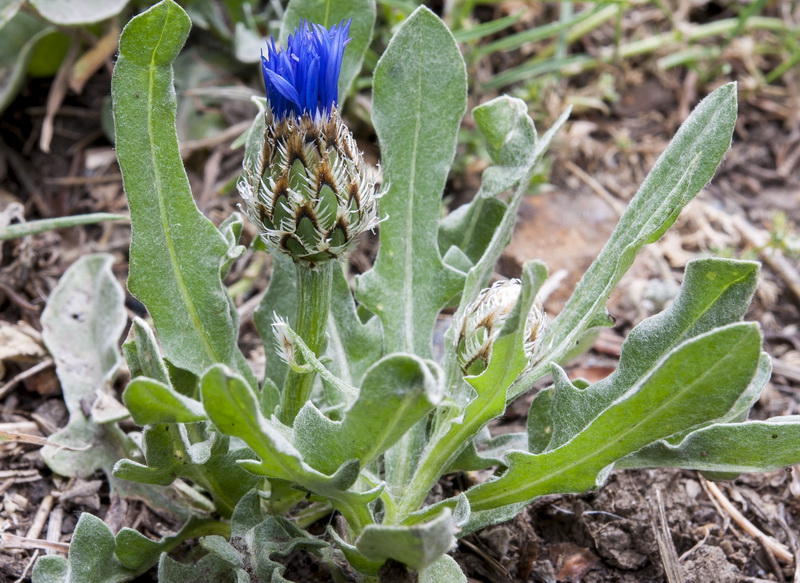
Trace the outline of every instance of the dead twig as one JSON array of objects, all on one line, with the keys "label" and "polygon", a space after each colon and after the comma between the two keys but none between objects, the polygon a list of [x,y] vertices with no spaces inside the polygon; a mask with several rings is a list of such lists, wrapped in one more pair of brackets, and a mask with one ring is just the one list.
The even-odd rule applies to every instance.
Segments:
[{"label": "dead twig", "polygon": [[758,528],[751,522],[736,508],[715,483],[705,480],[705,486],[728,515],[736,524],[752,537],[757,540],[780,560],[790,565],[794,563],[794,558],[789,548],[766,534]]}]

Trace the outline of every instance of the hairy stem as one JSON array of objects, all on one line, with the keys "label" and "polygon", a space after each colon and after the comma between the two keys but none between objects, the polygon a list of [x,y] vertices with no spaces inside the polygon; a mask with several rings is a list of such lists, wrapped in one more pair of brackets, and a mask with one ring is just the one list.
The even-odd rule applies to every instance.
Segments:
[{"label": "hairy stem", "polygon": [[[330,307],[333,270],[336,261],[330,260],[318,264],[312,268],[300,262],[296,263],[299,300],[295,331],[318,357],[324,349],[326,326]],[[309,398],[316,374],[312,371],[300,373],[290,368],[282,395],[280,417],[281,421],[290,426],[297,414]]]}]

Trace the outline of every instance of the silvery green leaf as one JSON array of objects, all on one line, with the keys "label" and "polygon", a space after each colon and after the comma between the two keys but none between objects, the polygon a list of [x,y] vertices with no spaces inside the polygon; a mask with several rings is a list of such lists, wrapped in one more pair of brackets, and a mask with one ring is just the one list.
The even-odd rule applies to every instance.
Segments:
[{"label": "silvery green leaf", "polygon": [[33,583],[120,583],[131,580],[139,573],[122,565],[115,555],[115,537],[107,525],[100,519],[87,513],[82,513],[74,531],[70,545],[69,555],[66,560],[60,557],[51,557],[38,561],[33,571]]},{"label": "silvery green leaf", "polygon": [[442,193],[450,166],[454,157],[459,124],[466,107],[466,71],[458,46],[444,23],[427,8],[419,7],[398,29],[375,69],[373,99],[373,122],[381,145],[383,177],[388,189],[380,201],[380,214],[388,218],[380,226],[380,250],[374,267],[357,280],[357,299],[383,321],[386,352],[411,352],[428,359],[432,353],[431,340],[437,314],[460,289],[463,277],[443,264],[437,241],[437,235]]},{"label": "silvery green leaf", "polygon": [[169,374],[167,368],[162,359],[155,336],[149,325],[142,318],[135,317],[133,321],[126,340],[122,347],[124,356],[132,378],[141,377],[147,377],[163,383],[169,383]]},{"label": "silvery green leaf", "polygon": [[296,483],[313,492],[328,496],[338,496],[354,482],[358,475],[358,464],[347,463],[332,475],[327,475],[314,469],[304,461],[302,455],[289,439],[289,430],[275,419],[267,420],[259,410],[258,397],[250,386],[239,376],[222,366],[216,366],[209,369],[201,380],[201,396],[208,415],[217,428],[224,434],[242,439],[261,458],[261,462],[254,460],[241,460],[241,465],[249,471],[268,477],[281,479]]},{"label": "silvery green leaf", "polygon": [[133,482],[166,486],[171,484],[180,473],[183,461],[174,455],[173,439],[169,432],[176,429],[165,426],[151,426],[144,429],[142,439],[142,447],[146,463],[144,464],[128,459],[122,459],[116,462],[113,469],[113,475],[118,478]]},{"label": "silvery green leaf", "polygon": [[419,573],[419,583],[468,583],[466,575],[462,572],[461,568],[453,558],[447,555],[443,555]]},{"label": "silvery green leaf", "polygon": [[524,266],[522,288],[518,300],[505,320],[499,336],[494,342],[488,366],[480,375],[464,378],[470,386],[470,394],[465,396],[463,405],[451,408],[450,412],[443,412],[437,417],[427,446],[417,469],[400,505],[401,512],[413,512],[420,506],[429,490],[443,473],[453,464],[461,451],[486,423],[504,412],[506,404],[506,390],[528,364],[529,360],[523,347],[525,333],[526,317],[547,274],[545,266],[539,262],[529,262]]},{"label": "silvery green leaf", "polygon": [[719,326],[739,321],[745,313],[756,287],[759,265],[754,262],[711,258],[694,260],[687,265],[680,293],[666,310],[643,321],[632,330],[623,344],[618,369],[605,379],[585,389],[574,388],[565,378],[557,377],[555,386],[539,392],[533,401],[528,419],[531,452],[537,453],[557,448],[565,443],[584,428],[603,410],[647,374],[658,360],[683,341]]},{"label": "silvery green leaf", "polygon": [[330,314],[327,329],[329,338],[326,353],[331,359],[329,367],[334,374],[349,385],[356,386],[360,384],[367,369],[374,363],[378,361],[383,353],[383,340],[380,319],[373,317],[363,324],[358,315],[352,293],[341,268],[334,271]]},{"label": "silvery green leaf", "polygon": [[352,19],[350,30],[351,40],[348,44],[344,53],[341,73],[339,77],[339,104],[343,103],[354,80],[360,71],[363,60],[371,40],[376,16],[375,0],[351,0],[347,2],[340,2],[333,0],[290,0],[285,10],[280,36],[280,46],[286,46],[287,38],[302,19],[324,26],[328,29],[346,19]]},{"label": "silvery green leaf", "polygon": [[505,456],[510,450],[527,451],[528,437],[527,433],[517,433],[501,434],[494,437],[490,436],[487,429],[484,436],[479,435],[476,439],[469,443],[452,464],[447,473],[458,471],[475,471],[487,469],[493,466],[503,465]]},{"label": "silvery green leaf", "polygon": [[218,556],[214,554],[205,555],[196,563],[183,564],[170,558],[167,554],[163,554],[159,562],[157,575],[159,583],[207,583],[212,580],[216,583],[242,583],[237,574],[235,568]]},{"label": "silvery green leaf", "polygon": [[9,19],[1,26],[2,42],[0,46],[0,113],[13,101],[25,79],[29,61],[38,42],[55,31],[55,28],[25,10],[5,17]]},{"label": "silvery green leaf", "polygon": [[120,13],[128,3],[128,0],[72,0],[68,2],[63,2],[59,0],[29,0],[38,13],[47,20],[61,26],[71,26],[97,23],[112,17]]},{"label": "silvery green leaf", "polygon": [[779,416],[763,421],[750,421],[739,423],[714,424],[690,433],[680,443],[674,444],[664,441],[658,441],[620,460],[616,465],[621,468],[658,467],[676,467],[715,472],[765,472],[800,463],[800,416]]},{"label": "silvery green leaf", "polygon": [[175,99],[172,64],[184,44],[191,24],[183,9],[171,0],[164,0],[128,22],[122,33],[119,54],[112,79],[112,91],[116,138],[116,151],[130,208],[132,231],[128,288],[144,303],[153,319],[165,357],[175,366],[200,376],[212,364],[224,363],[235,369],[255,386],[255,380],[237,345],[238,317],[221,279],[221,272],[228,258],[229,246],[224,235],[196,208],[180,155],[175,128]]},{"label": "silvery green leaf", "polygon": [[431,565],[455,545],[456,541],[455,534],[457,528],[453,521],[449,508],[444,508],[437,517],[427,522],[413,525],[397,526],[370,524],[362,531],[355,543],[355,548],[368,559],[374,561],[383,561],[391,559],[401,562],[420,572]]},{"label": "silvery green leaf", "polygon": [[432,371],[433,364],[412,355],[395,354],[384,357],[367,371],[355,402],[346,410],[342,421],[333,421],[326,417],[310,402],[300,411],[293,424],[293,441],[307,463],[328,475],[348,460],[358,459],[364,468],[396,442],[438,403],[442,394],[442,377]]},{"label": "silvery green leaf", "polygon": [[245,251],[245,247],[239,244],[239,240],[243,229],[243,219],[240,213],[235,212],[230,215],[219,225],[218,229],[225,239],[228,246],[226,256],[221,267],[221,274],[223,278],[227,275],[235,260],[239,258]]},{"label": "silvery green leaf", "polygon": [[544,341],[547,350],[540,364],[521,378],[509,392],[510,400],[528,389],[534,381],[549,372],[549,362],[560,361],[586,331],[603,319],[607,299],[642,247],[659,239],[673,223],[682,209],[711,178],[730,145],[737,112],[736,83],[730,83],[717,89],[702,101],[683,124],[653,168],[623,215],[605,247],[584,275],[567,304],[550,327]]},{"label": "silvery green leaf", "polygon": [[168,385],[150,378],[138,377],[132,380],[126,388],[123,394],[123,399],[133,418],[140,425],[144,425],[168,423],[190,423],[205,420],[206,416],[201,403],[177,392]]},{"label": "silvery green leaf", "polygon": [[474,512],[530,501],[543,494],[582,491],[598,486],[617,460],[656,441],[708,423],[725,415],[748,387],[757,370],[761,340],[757,324],[735,323],[706,333],[685,342],[668,354],[648,376],[615,401],[569,442],[556,449],[540,454],[511,452],[505,457],[509,469],[496,480],[479,485],[466,492]]},{"label": "silvery green leaf", "polygon": [[265,354],[265,376],[271,380],[277,387],[283,387],[287,371],[287,366],[277,352],[272,326],[276,315],[291,325],[296,322],[297,300],[297,280],[295,267],[290,259],[282,254],[277,253],[272,257],[273,263],[269,286],[254,314],[254,322],[264,344]]}]

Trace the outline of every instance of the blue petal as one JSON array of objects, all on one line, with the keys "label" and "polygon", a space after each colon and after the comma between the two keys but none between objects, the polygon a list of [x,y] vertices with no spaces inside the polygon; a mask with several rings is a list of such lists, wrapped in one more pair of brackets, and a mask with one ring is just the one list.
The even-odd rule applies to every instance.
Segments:
[{"label": "blue petal", "polygon": [[267,56],[262,55],[262,69],[267,96],[274,114],[279,117],[323,114],[329,114],[338,101],[338,83],[345,45],[349,42],[348,34],[351,20],[344,21],[328,30],[323,26],[302,20],[299,26],[289,38],[285,49],[276,46],[273,38],[267,44]]}]

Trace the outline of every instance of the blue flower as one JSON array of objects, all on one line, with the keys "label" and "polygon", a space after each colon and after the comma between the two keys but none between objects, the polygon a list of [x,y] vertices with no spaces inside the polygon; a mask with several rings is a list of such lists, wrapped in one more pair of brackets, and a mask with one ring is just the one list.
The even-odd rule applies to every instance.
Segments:
[{"label": "blue flower", "polygon": [[279,119],[289,116],[301,117],[304,113],[314,117],[319,114],[329,115],[338,100],[338,83],[345,44],[349,42],[348,34],[351,20],[344,21],[328,30],[323,26],[303,20],[288,39],[287,48],[283,50],[275,45],[274,38],[267,43],[267,55],[262,54],[262,68],[267,96],[274,115]]}]

